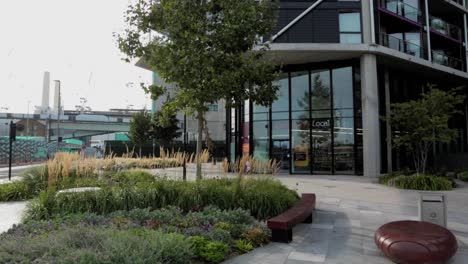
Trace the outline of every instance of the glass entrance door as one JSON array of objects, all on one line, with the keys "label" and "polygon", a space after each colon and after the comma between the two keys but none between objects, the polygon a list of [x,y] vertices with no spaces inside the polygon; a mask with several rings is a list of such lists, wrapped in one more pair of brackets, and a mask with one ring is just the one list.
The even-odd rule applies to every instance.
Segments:
[{"label": "glass entrance door", "polygon": [[280,169],[285,171],[289,171],[290,163],[289,148],[290,150],[289,143],[289,139],[284,140],[286,139],[276,140],[274,139],[272,142],[273,146],[272,147],[272,158],[276,160],[276,161],[280,163]]},{"label": "glass entrance door", "polygon": [[312,122],[312,170],[313,174],[331,174],[333,167],[333,161],[332,142],[330,124],[330,119],[314,119]]}]

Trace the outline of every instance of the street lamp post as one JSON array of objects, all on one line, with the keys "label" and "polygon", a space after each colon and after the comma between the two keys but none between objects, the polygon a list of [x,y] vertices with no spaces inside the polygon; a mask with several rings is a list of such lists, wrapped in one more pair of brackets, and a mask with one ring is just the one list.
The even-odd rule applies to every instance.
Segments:
[{"label": "street lamp post", "polygon": [[27,119],[26,132],[26,136],[29,136],[30,132],[29,131],[29,110],[31,101],[29,100],[28,99],[28,104],[27,115]]},{"label": "street lamp post", "polygon": [[187,178],[186,171],[186,164],[187,146],[187,122],[186,113],[184,113],[184,130],[183,135],[184,153],[183,171],[183,179],[185,182]]}]

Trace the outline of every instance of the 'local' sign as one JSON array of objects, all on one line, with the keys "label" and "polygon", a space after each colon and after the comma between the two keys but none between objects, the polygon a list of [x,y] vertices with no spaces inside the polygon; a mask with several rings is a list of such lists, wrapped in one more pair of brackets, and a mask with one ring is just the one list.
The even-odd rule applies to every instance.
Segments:
[{"label": "'local' sign", "polygon": [[324,119],[322,120],[313,120],[312,124],[314,128],[329,128],[330,126],[330,119]]}]

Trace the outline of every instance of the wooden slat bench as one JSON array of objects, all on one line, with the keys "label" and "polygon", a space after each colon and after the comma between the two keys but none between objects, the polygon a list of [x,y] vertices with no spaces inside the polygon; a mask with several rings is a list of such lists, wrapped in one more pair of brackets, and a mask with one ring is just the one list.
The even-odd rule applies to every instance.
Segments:
[{"label": "wooden slat bench", "polygon": [[281,214],[268,220],[267,223],[268,228],[270,228],[272,232],[271,240],[274,242],[279,242],[288,243],[292,241],[292,229],[296,224],[301,223],[312,223],[312,212],[315,207],[316,202],[316,198],[315,194],[309,193],[305,193],[297,204],[288,210]]}]

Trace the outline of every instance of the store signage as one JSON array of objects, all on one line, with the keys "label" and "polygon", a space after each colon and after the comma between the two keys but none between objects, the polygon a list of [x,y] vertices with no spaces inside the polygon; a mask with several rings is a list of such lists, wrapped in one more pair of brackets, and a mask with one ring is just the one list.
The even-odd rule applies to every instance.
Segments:
[{"label": "store signage", "polygon": [[330,126],[330,119],[322,119],[320,120],[313,120],[312,125],[315,128],[329,128]]}]

